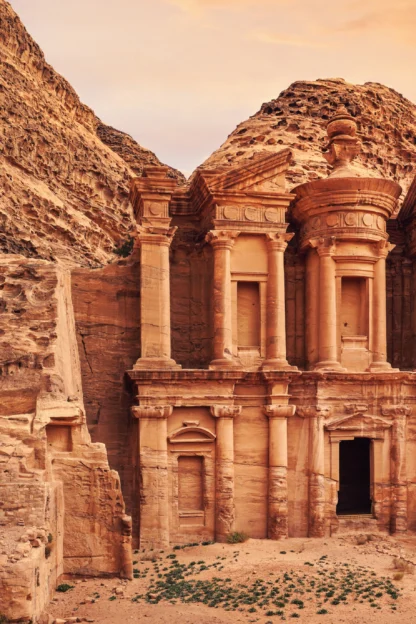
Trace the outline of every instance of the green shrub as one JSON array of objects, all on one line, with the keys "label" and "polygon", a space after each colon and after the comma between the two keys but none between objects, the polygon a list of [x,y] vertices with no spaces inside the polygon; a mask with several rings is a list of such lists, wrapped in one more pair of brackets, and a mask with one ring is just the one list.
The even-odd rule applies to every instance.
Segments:
[{"label": "green shrub", "polygon": [[126,240],[122,242],[117,246],[113,249],[114,254],[119,255],[117,256],[125,258],[129,256],[130,256],[133,250],[134,242],[134,240],[130,235]]},{"label": "green shrub", "polygon": [[75,587],[66,583],[64,583],[57,586],[56,591],[64,593],[74,588]]},{"label": "green shrub", "polygon": [[228,544],[242,543],[246,542],[249,538],[247,534],[243,532],[236,532],[238,531],[231,533],[227,536],[226,540]]}]

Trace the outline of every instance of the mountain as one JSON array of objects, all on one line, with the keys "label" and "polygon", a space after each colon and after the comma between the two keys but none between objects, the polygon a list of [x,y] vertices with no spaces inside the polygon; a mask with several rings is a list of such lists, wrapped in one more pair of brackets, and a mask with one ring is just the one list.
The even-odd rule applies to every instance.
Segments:
[{"label": "mountain", "polygon": [[[128,198],[130,177],[140,173],[145,165],[161,164],[154,153],[140,146],[129,136],[103,124],[89,107],[83,104],[70,84],[47,63],[41,50],[27,32],[17,15],[5,0],[0,0],[0,252],[59,261],[69,266],[100,266],[115,258],[113,248],[127,238],[133,227],[133,217]],[[184,176],[171,168],[170,175],[183,182]]]},{"label": "mountain", "polygon": [[365,175],[384,177],[397,181],[407,190],[416,173],[416,106],[392,89],[377,83],[368,82],[363,85],[352,85],[341,78],[323,80],[295,82],[280,94],[278,98],[262,105],[257,113],[237,126],[221,147],[206,160],[202,167],[220,168],[242,163],[262,151],[272,151],[289,147],[293,150],[293,159],[288,178],[290,187],[328,175],[327,164],[322,155],[322,149],[326,144],[326,124],[340,104],[344,104],[348,110],[357,120],[362,147],[362,152],[356,161]]}]

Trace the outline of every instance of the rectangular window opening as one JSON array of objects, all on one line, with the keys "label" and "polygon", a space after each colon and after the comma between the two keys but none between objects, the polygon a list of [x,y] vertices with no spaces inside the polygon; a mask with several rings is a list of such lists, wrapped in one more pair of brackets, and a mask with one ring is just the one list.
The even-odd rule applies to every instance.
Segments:
[{"label": "rectangular window opening", "polygon": [[341,335],[346,337],[353,336],[368,336],[368,280],[360,277],[343,277],[341,283]]},{"label": "rectangular window opening", "polygon": [[251,347],[260,348],[260,327],[261,323],[260,300],[260,291],[258,282],[253,282],[243,281],[237,283],[237,303],[238,343],[238,347]]},{"label": "rectangular window opening", "polygon": [[203,457],[195,456],[180,456],[178,460],[179,499],[179,512],[204,511],[204,491],[203,468]]}]

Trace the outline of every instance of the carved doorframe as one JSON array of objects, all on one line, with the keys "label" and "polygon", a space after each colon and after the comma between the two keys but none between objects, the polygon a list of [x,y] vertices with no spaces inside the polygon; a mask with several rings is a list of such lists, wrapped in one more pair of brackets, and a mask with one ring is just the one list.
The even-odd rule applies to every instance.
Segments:
[{"label": "carved doorframe", "polygon": [[[330,477],[337,485],[337,493],[339,489],[339,443],[357,438],[370,438],[370,496],[372,503],[372,513],[375,518],[385,522],[386,518],[388,523],[389,510],[383,510],[383,504],[385,497],[381,494],[384,487],[390,487],[390,478],[386,481],[385,476],[391,473],[388,465],[388,473],[383,466],[383,462],[390,454],[391,441],[389,431],[392,426],[392,420],[388,418],[383,418],[365,413],[368,409],[366,405],[346,405],[347,416],[331,418],[324,425],[329,434],[330,452]],[[332,515],[336,516],[336,502]]]}]

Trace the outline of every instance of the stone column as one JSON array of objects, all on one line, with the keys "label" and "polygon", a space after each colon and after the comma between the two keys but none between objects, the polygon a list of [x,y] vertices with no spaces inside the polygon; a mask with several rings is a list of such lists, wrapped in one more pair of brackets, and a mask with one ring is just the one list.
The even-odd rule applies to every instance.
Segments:
[{"label": "stone column", "polygon": [[335,238],[331,237],[326,239],[320,239],[311,243],[317,250],[319,257],[319,360],[314,369],[337,370],[343,370],[338,360],[337,337],[337,317],[336,294],[335,263],[333,257],[335,250]]},{"label": "stone column", "polygon": [[266,312],[266,359],[263,364],[263,368],[267,370],[276,370],[280,369],[289,370],[293,368],[289,366],[286,357],[286,331],[285,308],[285,286],[284,263],[284,253],[288,243],[295,234],[269,233],[267,237],[268,265],[267,295]]},{"label": "stone column", "polygon": [[298,408],[298,413],[302,416],[309,418],[309,537],[323,537],[325,534],[325,486],[324,437],[324,430],[325,420],[329,414],[329,408],[323,407],[307,407],[305,408]]},{"label": "stone column", "polygon": [[408,503],[407,501],[408,493],[406,467],[406,440],[407,416],[411,413],[411,409],[407,406],[403,405],[393,405],[382,408],[382,414],[390,416],[393,418],[391,433],[391,451],[390,455],[391,459],[391,520],[390,525],[391,533],[405,533],[407,530],[408,514]]},{"label": "stone column", "polygon": [[213,405],[211,408],[212,415],[217,418],[216,431],[216,491],[215,495],[216,505],[216,509],[215,513],[216,523],[215,529],[216,535],[216,540],[220,542],[225,542],[228,534],[233,532],[235,519],[234,488],[234,432],[233,419],[241,413],[241,406],[217,405]]},{"label": "stone column", "polygon": [[387,348],[386,291],[386,259],[389,251],[395,247],[387,242],[383,240],[376,244],[376,250],[379,258],[374,267],[373,296],[372,344],[373,360],[369,368],[370,371],[376,371],[380,370],[391,369],[391,365],[387,361]]},{"label": "stone column", "polygon": [[232,231],[219,231],[213,230],[207,234],[206,239],[213,247],[214,263],[213,290],[213,326],[214,331],[213,344],[213,359],[210,364],[210,368],[236,367],[238,364],[232,354],[232,313],[231,290],[231,250],[234,244],[235,239],[239,233]]},{"label": "stone column", "polygon": [[313,369],[319,358],[319,302],[317,296],[319,289],[319,257],[314,248],[308,250],[306,261],[305,316],[306,316],[305,331],[306,353],[308,370]]},{"label": "stone column", "polygon": [[269,468],[268,491],[268,539],[278,539],[288,537],[288,500],[287,477],[288,456],[287,441],[287,419],[295,413],[296,407],[292,405],[268,405],[264,407],[264,411],[269,420]]},{"label": "stone column", "polygon": [[149,369],[180,368],[171,357],[170,289],[170,277],[169,248],[176,228],[170,228],[163,231],[160,227],[158,234],[145,231],[140,232],[137,238],[137,243],[140,247],[140,260],[141,282],[140,296],[141,314],[141,356],[134,365],[134,369]]},{"label": "stone column", "polygon": [[140,488],[139,496],[140,504],[140,547],[165,548],[169,546],[169,508],[167,434],[167,419],[172,413],[172,406],[132,406],[132,413],[139,421],[139,454]]}]

